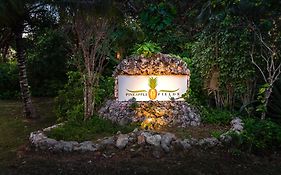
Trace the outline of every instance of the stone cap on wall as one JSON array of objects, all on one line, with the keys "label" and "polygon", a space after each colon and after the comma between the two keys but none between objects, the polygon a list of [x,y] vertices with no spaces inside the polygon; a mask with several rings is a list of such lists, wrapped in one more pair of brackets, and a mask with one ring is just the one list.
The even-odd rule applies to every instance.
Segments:
[{"label": "stone cap on wall", "polygon": [[115,78],[115,86],[114,90],[115,98],[117,98],[118,94],[118,81],[117,79],[118,75],[172,75],[187,75],[188,79],[187,85],[189,86],[189,82],[190,72],[187,65],[184,61],[180,59],[167,54],[157,53],[159,54],[152,55],[151,57],[137,56],[132,56],[122,60],[118,65],[113,73],[113,77]]},{"label": "stone cap on wall", "polygon": [[158,53],[150,57],[136,56],[132,56],[121,61],[114,71],[113,76],[116,77],[119,75],[189,75],[190,73],[186,63],[182,60],[178,58],[173,57],[167,54]]}]

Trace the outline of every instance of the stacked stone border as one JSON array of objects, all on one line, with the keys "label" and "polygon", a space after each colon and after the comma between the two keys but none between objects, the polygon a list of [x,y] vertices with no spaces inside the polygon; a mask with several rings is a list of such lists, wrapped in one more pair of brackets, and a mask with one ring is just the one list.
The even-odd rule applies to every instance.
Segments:
[{"label": "stacked stone border", "polygon": [[114,135],[110,137],[104,137],[103,139],[99,139],[94,142],[90,141],[86,141],[79,143],[76,141],[64,141],[62,140],[58,141],[54,139],[48,138],[45,133],[53,129],[63,125],[63,123],[54,125],[50,127],[30,133],[29,141],[33,147],[37,150],[49,151],[54,152],[89,152],[102,151],[109,146],[116,148],[121,150],[127,148],[132,148],[129,150],[134,151],[134,147],[139,146],[150,146],[157,149],[165,152],[169,152],[178,149],[183,150],[188,150],[196,146],[207,148],[218,146],[222,146],[224,142],[225,143],[231,142],[231,137],[229,134],[230,132],[240,134],[243,130],[243,126],[244,124],[240,118],[234,118],[231,122],[231,127],[226,133],[221,134],[219,138],[212,137],[200,139],[193,139],[195,138],[185,139],[177,138],[173,133],[165,132],[160,132],[135,129],[135,130],[127,134],[123,134],[119,132]]}]

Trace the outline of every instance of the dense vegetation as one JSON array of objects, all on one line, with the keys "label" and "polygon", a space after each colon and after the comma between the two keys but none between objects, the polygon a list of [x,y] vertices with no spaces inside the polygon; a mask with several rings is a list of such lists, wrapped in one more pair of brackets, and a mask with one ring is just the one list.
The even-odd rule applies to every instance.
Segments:
[{"label": "dense vegetation", "polygon": [[[281,108],[280,104],[281,98],[280,59],[281,36],[280,1],[276,0],[187,1],[177,1],[139,0],[122,2],[118,1],[108,1],[91,3],[87,5],[76,3],[65,3],[68,1],[23,1],[16,5],[13,0],[8,0],[9,4],[1,1],[0,6],[0,46],[1,50],[0,59],[0,99],[9,99],[20,98],[21,87],[18,82],[23,78],[18,75],[19,53],[20,49],[24,49],[27,65],[26,71],[32,96],[41,96],[56,97],[56,113],[59,121],[67,120],[70,124],[55,133],[59,139],[66,137],[63,133],[78,139],[89,138],[81,133],[94,132],[102,133],[107,128],[111,128],[109,132],[116,132],[119,128],[92,117],[94,112],[101,106],[105,99],[112,97],[114,81],[111,76],[114,68],[120,60],[132,54],[141,54],[148,56],[158,52],[172,54],[187,62],[191,71],[191,85],[186,100],[200,110],[204,122],[208,123],[227,124],[235,115],[245,118],[245,131],[237,139],[238,147],[246,147],[251,150],[262,149],[280,148],[281,142]],[[19,48],[16,38],[19,32],[27,34],[21,39],[25,48]],[[11,14],[5,7],[18,11],[23,9],[29,17],[23,16],[19,13]],[[100,64],[88,66],[94,60],[101,60]],[[85,128],[85,132],[80,131],[74,123]],[[96,45],[88,44],[96,41]],[[11,24],[8,19],[13,19]]]}]

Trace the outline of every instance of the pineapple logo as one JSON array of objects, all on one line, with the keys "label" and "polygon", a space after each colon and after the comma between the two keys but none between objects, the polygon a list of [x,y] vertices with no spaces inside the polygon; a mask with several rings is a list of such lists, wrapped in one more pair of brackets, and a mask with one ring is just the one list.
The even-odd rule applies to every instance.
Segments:
[{"label": "pineapple logo", "polygon": [[[156,90],[157,82],[157,78],[155,77],[156,78],[152,77],[149,77],[148,81],[148,85],[150,89],[148,91],[146,90],[131,90],[127,89],[127,91],[134,94],[143,93],[147,93],[147,97],[148,96],[150,100],[154,100],[156,99],[158,95],[158,91]],[[159,93],[173,93],[178,91],[179,89],[180,88],[173,90],[159,90]]]},{"label": "pineapple logo", "polygon": [[148,84],[150,88],[148,92],[148,96],[151,100],[155,100],[157,97],[157,90],[155,89],[157,85],[157,78],[150,77],[149,79],[149,83]]}]

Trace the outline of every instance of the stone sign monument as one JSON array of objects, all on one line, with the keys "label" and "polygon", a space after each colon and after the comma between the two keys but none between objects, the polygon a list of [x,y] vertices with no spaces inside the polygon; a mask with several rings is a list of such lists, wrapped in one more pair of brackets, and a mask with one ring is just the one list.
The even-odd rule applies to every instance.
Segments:
[{"label": "stone sign monument", "polygon": [[167,55],[159,53],[150,57],[135,56],[122,60],[113,73],[114,79],[115,77],[114,99],[108,100],[105,105],[99,110],[99,114],[104,118],[108,119],[123,125],[133,122],[141,122],[149,125],[149,128],[159,128],[165,126],[177,125],[181,127],[196,126],[200,124],[200,117],[191,106],[190,107],[181,96],[187,92],[189,85],[190,72],[185,62],[180,59]]}]

